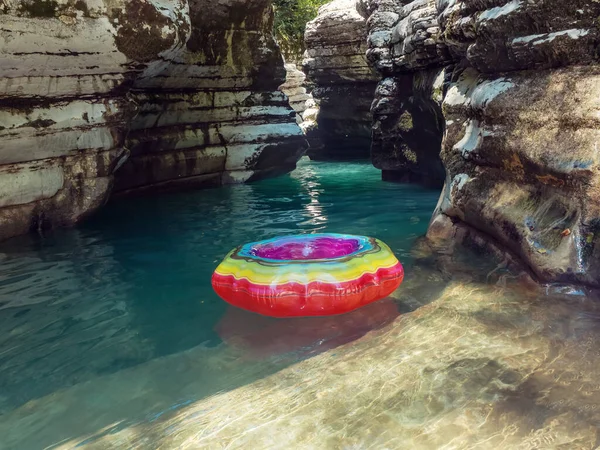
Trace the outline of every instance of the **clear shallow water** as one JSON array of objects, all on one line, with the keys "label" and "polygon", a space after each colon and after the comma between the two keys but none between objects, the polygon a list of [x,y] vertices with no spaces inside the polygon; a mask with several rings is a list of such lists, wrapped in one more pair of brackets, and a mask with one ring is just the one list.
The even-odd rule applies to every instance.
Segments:
[{"label": "clear shallow water", "polygon": [[[381,183],[377,170],[362,164],[304,164],[292,175],[251,185],[115,203],[106,208],[100,216],[76,230],[64,230],[45,238],[20,238],[1,245],[0,312],[0,449],[80,448],[93,449],[401,449],[596,449],[600,444],[600,296],[596,293],[562,286],[539,286],[483,256],[447,249],[435,253],[415,237],[424,233],[438,194],[415,187]],[[375,235],[387,242],[406,265],[407,279],[391,297],[344,316],[286,321],[272,320],[229,308],[213,294],[208,283],[212,270],[229,249],[241,242],[297,232],[330,231]]]},{"label": "clear shallow water", "polygon": [[[6,426],[0,448],[39,448],[95,433],[107,426],[122,429],[138,421],[149,420],[204,398],[258,380],[295,362],[356,339],[391,323],[403,308],[389,299],[347,316],[290,322],[270,320],[229,308],[211,291],[210,275],[223,256],[235,245],[285,234],[323,231],[372,235],[384,240],[409,269],[412,263],[410,249],[416,238],[424,233],[439,193],[417,187],[380,182],[380,172],[366,163],[303,163],[291,175],[247,185],[115,202],[78,229],[58,231],[47,237],[22,237],[0,244],[0,409],[0,431]],[[81,405],[75,407],[62,397],[74,394]],[[93,412],[93,419],[83,419],[82,406]],[[142,367],[151,381],[141,379],[136,369]],[[111,406],[115,394],[124,404]],[[34,419],[43,412],[44,420]]]}]

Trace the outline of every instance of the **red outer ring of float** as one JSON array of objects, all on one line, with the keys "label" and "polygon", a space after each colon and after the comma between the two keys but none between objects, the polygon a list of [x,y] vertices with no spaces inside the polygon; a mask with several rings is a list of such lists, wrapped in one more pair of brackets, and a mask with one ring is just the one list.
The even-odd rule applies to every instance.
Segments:
[{"label": "red outer ring of float", "polygon": [[388,296],[400,286],[404,277],[403,266],[399,263],[391,268],[380,268],[374,273],[367,273],[354,280],[334,284],[322,282],[312,282],[307,284],[291,283],[273,286],[256,284],[244,279],[237,279],[232,275],[222,275],[214,273],[212,279],[212,284],[216,293],[230,304],[249,311],[274,317],[299,317],[332,315],[346,313]]}]

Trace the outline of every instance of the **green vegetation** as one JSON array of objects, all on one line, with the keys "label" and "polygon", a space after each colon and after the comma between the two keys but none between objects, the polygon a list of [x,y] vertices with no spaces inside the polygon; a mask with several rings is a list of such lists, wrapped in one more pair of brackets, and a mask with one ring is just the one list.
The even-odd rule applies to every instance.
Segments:
[{"label": "green vegetation", "polygon": [[273,0],[275,14],[274,33],[286,60],[292,62],[299,62],[305,49],[304,42],[304,35],[306,24],[317,16],[318,8],[326,3],[330,0]]}]

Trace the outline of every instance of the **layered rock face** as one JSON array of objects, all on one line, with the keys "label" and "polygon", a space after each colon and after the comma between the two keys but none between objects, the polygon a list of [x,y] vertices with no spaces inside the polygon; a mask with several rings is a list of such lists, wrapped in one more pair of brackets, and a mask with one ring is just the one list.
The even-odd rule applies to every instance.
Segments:
[{"label": "layered rock face", "polygon": [[307,91],[306,76],[303,72],[298,69],[295,64],[289,63],[285,65],[286,71],[286,82],[278,88],[288,97],[290,105],[296,112],[296,119],[306,138],[309,146],[308,153],[313,153],[322,149],[323,145],[318,130],[317,121],[319,109],[312,95]]},{"label": "layered rock face", "polygon": [[[51,225],[72,223],[104,203],[111,189],[114,171],[126,156],[123,145],[131,112],[126,94],[141,68],[119,48],[128,39],[117,23],[119,18],[101,2],[80,2],[13,1],[3,3],[4,9],[0,17],[2,40],[0,66],[0,239],[36,228],[40,229]],[[145,18],[148,28],[162,26],[161,13],[154,9],[155,15]],[[168,47],[173,42],[169,33],[150,42],[158,46]],[[130,37],[140,36],[141,29],[129,29]],[[127,2],[114,1],[114,7],[125,9]]]},{"label": "layered rock face", "polygon": [[370,153],[372,120],[370,109],[375,89],[379,76],[369,65],[365,57],[367,31],[365,18],[359,13],[357,0],[335,0],[320,8],[317,18],[307,24],[305,39],[307,51],[303,64],[304,70],[310,82],[314,84],[312,94],[319,107],[317,119],[318,135],[323,144],[323,148],[309,150],[308,154],[313,159],[339,159],[368,157]]},{"label": "layered rock face", "polygon": [[543,280],[600,284],[600,110],[600,68],[598,61],[600,3],[591,0],[481,1],[440,0],[438,4],[444,40],[458,64],[451,74],[449,88],[443,105],[447,128],[442,150],[442,158],[448,173],[443,194],[428,234],[433,239],[445,236],[460,240],[477,231],[512,250]]},{"label": "layered rock face", "polygon": [[[105,202],[115,183],[117,192],[136,192],[140,190],[238,182],[291,170],[306,144],[285,96],[277,89],[285,77],[282,58],[271,34],[272,12],[269,0],[242,1],[174,0],[13,0],[0,3],[2,43],[0,56],[0,240],[33,229],[75,223]],[[114,173],[122,165],[115,182]]]},{"label": "layered rock face", "polygon": [[215,4],[212,0],[189,0],[190,37],[180,45],[161,54],[161,58],[153,60],[135,81],[132,92],[133,101],[139,106],[138,114],[132,122],[128,143],[132,156],[119,172],[116,182],[116,192],[129,192],[151,188],[167,189],[191,186],[217,185],[247,181],[292,170],[307,145],[286,97],[278,88],[285,80],[286,75],[281,55],[272,35],[273,13],[270,0],[231,0]]},{"label": "layered rock face", "polygon": [[310,105],[313,96],[308,93],[304,83],[306,79],[306,75],[295,66],[297,65],[290,63],[285,64],[286,76],[286,80],[279,88],[288,98],[290,105],[296,113],[296,120],[300,125],[303,121],[303,114]]},{"label": "layered rock face", "polygon": [[439,155],[444,129],[444,121],[441,107],[444,70],[450,59],[439,28],[435,0],[362,0],[361,7],[369,17],[368,24],[369,29],[367,57],[383,78],[378,85],[372,107],[373,127],[372,159],[375,166],[383,171],[384,179],[415,182],[441,187],[446,176]]}]

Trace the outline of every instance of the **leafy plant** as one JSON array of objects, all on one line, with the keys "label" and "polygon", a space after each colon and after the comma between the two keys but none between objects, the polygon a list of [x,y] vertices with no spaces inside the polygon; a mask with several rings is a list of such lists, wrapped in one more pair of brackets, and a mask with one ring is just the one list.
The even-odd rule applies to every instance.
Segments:
[{"label": "leafy plant", "polygon": [[317,16],[318,8],[330,0],[273,0],[273,5],[275,10],[274,33],[286,60],[290,62],[299,62],[305,50],[304,39],[306,24]]}]

